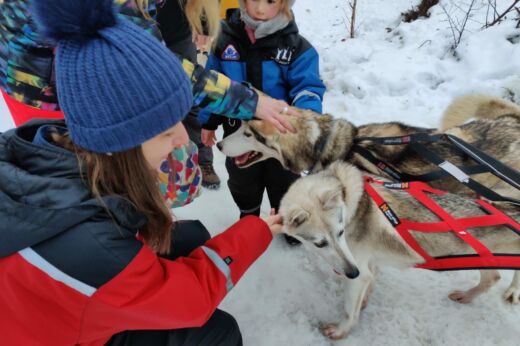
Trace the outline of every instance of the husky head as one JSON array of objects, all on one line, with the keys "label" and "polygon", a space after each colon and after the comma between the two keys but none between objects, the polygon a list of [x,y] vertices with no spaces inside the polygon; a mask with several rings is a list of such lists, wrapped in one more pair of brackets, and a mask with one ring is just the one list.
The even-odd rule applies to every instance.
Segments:
[{"label": "husky head", "polygon": [[315,145],[325,129],[330,128],[333,118],[329,115],[320,115],[309,110],[301,110],[301,117],[287,117],[296,129],[297,133],[281,133],[270,123],[259,120],[253,120],[246,122],[242,122],[242,126],[235,132],[217,143],[217,147],[227,156],[233,158],[236,165],[242,169],[264,160],[274,158],[280,162],[283,167],[297,173],[307,170],[317,162],[321,153],[317,152]]},{"label": "husky head", "polygon": [[280,152],[279,138],[285,134],[279,133],[275,127],[268,123],[258,120],[254,120],[247,122],[243,121],[241,127],[236,131],[221,141],[217,143],[217,147],[227,156],[233,158],[236,165],[241,168],[249,167],[254,164],[269,158],[275,158],[281,162],[283,158]]},{"label": "husky head", "polygon": [[331,265],[336,273],[345,275],[349,278],[355,278],[360,274],[352,253],[347,244],[349,224],[354,216],[363,192],[363,180],[359,170],[348,164],[341,162],[335,162],[325,170],[318,173],[301,178],[291,185],[288,191],[282,199],[279,211],[284,221],[284,232],[302,242],[306,248],[320,255]]}]

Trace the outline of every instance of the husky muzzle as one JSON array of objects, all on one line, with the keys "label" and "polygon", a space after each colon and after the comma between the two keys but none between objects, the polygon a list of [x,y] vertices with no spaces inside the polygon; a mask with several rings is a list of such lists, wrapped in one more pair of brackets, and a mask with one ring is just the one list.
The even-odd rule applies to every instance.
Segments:
[{"label": "husky muzzle", "polygon": [[358,277],[360,273],[358,269],[358,268],[357,269],[356,267],[347,269],[344,273],[341,273],[339,272],[335,269],[332,270],[338,275],[344,275],[348,278],[350,279],[354,279]]}]

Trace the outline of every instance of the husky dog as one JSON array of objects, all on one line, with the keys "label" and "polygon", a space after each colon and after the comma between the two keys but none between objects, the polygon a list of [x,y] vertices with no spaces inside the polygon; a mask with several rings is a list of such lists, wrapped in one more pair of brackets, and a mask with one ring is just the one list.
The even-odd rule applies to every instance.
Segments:
[{"label": "husky dog", "polygon": [[[289,117],[293,125],[297,129],[297,133],[280,133],[271,125],[263,121],[255,120],[244,123],[240,129],[216,145],[226,156],[233,157],[238,167],[246,167],[271,157],[281,162],[284,167],[298,173],[305,171],[318,171],[336,160],[345,160],[368,172],[385,176],[376,166],[357,153],[352,151],[355,137],[378,137],[403,136],[419,132],[431,134],[442,133],[452,134],[471,144],[512,168],[520,170],[520,107],[511,102],[484,95],[472,94],[456,99],[447,109],[442,120],[442,127],[445,131],[410,126],[397,122],[364,125],[357,127],[345,119],[336,119],[326,114],[322,115],[306,110],[301,110],[301,117]],[[376,158],[390,164],[400,172],[412,175],[421,175],[439,169],[408,148],[412,144],[392,145],[381,145],[368,142],[360,142],[361,146],[371,151]],[[473,161],[459,152],[446,141],[442,140],[434,143],[425,143],[426,147],[437,153],[442,158],[456,165],[474,165]],[[475,180],[503,195],[520,199],[520,191],[489,173],[474,175]],[[452,177],[431,183],[435,187],[462,194],[470,194],[469,190]],[[476,119],[465,124],[464,122],[472,118]]]},{"label": "husky dog", "polygon": [[[373,279],[372,268],[384,263],[398,267],[412,267],[425,261],[402,238],[365,191],[362,173],[358,168],[341,161],[337,161],[324,170],[299,179],[293,183],[282,200],[279,211],[283,217],[285,233],[301,241],[306,248],[321,255],[333,268],[336,273],[340,273],[351,279],[345,286],[346,292],[345,308],[348,316],[337,324],[322,325],[322,333],[332,339],[338,339],[346,336],[357,321]],[[372,185],[401,219],[419,222],[438,222],[438,218],[406,192],[402,190],[389,190],[379,186]],[[412,232],[415,240],[431,257],[471,254],[476,252],[452,232],[440,233],[430,233]],[[487,226],[467,230],[494,253],[520,254],[520,236],[505,226]],[[437,204],[456,218],[483,215],[482,209],[472,200],[454,194],[430,195]],[[460,303],[467,303],[499,281],[500,275],[495,269],[480,270],[481,278],[479,284],[467,291],[454,291],[448,298]],[[520,272],[516,270],[512,282],[503,297],[512,304],[520,303]],[[496,203],[495,206],[515,220],[520,222],[520,208],[507,203]]]}]

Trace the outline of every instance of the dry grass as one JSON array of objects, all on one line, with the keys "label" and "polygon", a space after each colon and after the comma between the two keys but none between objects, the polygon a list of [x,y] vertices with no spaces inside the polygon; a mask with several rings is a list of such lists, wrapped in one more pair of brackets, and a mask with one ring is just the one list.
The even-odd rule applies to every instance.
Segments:
[{"label": "dry grass", "polygon": [[439,0],[421,0],[420,4],[417,6],[408,11],[401,14],[402,16],[402,20],[405,22],[412,22],[416,20],[421,17],[423,17],[427,18],[430,16],[429,11],[430,8],[439,3]]}]

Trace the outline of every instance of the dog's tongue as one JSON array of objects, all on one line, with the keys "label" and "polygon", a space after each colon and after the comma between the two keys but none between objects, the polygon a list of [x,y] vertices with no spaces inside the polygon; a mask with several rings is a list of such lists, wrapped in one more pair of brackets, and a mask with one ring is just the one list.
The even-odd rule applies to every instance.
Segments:
[{"label": "dog's tongue", "polygon": [[248,158],[249,158],[250,152],[248,152],[246,153],[241,155],[234,158],[236,166],[237,165],[241,165],[247,162]]}]

